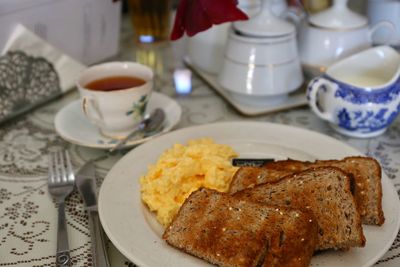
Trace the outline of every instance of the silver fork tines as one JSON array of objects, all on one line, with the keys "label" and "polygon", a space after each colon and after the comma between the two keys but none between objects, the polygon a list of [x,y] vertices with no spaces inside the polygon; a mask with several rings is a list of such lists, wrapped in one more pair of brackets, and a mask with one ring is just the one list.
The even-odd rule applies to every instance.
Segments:
[{"label": "silver fork tines", "polygon": [[65,198],[73,191],[74,187],[75,178],[69,156],[68,151],[60,151],[51,153],[49,160],[49,165],[48,186],[49,192],[58,204],[58,220],[57,243],[57,247],[56,262],[57,266],[71,266],[71,261],[69,251],[68,237],[65,216]]}]

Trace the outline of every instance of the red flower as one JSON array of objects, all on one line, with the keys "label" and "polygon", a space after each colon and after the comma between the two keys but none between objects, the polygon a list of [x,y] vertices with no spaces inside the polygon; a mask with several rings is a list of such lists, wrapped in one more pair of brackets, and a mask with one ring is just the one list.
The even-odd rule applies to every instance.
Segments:
[{"label": "red flower", "polygon": [[227,22],[239,20],[244,20],[248,19],[247,15],[237,8],[237,0],[180,0],[176,15],[173,29],[171,35],[171,40],[177,40],[186,32],[188,36],[192,36],[211,27],[212,25]]}]

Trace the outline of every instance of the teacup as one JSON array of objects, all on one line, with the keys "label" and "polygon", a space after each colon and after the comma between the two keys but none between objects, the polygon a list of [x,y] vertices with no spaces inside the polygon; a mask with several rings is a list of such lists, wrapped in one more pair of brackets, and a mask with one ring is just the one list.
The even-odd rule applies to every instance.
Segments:
[{"label": "teacup", "polygon": [[82,108],[84,113],[89,120],[99,128],[102,135],[116,139],[120,139],[126,137],[143,118],[145,113],[146,107],[152,91],[153,83],[153,72],[149,67],[133,62],[110,62],[93,66],[83,71],[77,81],[77,86],[80,92]]},{"label": "teacup", "polygon": [[335,63],[328,68],[325,74],[310,81],[307,91],[307,98],[312,109],[319,117],[329,122],[332,127],[340,133],[354,137],[372,137],[382,134],[394,120],[400,111],[400,56],[395,50],[388,46],[378,46],[358,53]]}]

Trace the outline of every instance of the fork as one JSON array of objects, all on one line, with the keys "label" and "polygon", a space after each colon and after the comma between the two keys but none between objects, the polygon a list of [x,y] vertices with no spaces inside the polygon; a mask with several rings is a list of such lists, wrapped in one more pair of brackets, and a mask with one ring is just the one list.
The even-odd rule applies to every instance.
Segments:
[{"label": "fork", "polygon": [[73,191],[74,187],[75,177],[72,168],[68,152],[60,150],[56,152],[52,152],[49,157],[48,191],[58,205],[58,219],[57,242],[56,264],[58,267],[67,266],[71,266],[71,260],[69,250],[68,237],[65,216],[65,198]]}]

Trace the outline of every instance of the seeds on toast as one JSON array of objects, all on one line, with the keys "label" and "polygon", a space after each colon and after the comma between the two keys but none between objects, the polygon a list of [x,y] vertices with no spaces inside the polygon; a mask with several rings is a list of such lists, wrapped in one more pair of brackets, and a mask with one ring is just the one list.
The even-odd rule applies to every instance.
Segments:
[{"label": "seeds on toast", "polygon": [[351,247],[361,247],[365,245],[365,239],[362,229],[360,215],[357,211],[355,201],[350,191],[350,179],[343,171],[338,168],[332,167],[319,167],[294,174],[272,183],[265,183],[238,192],[232,195],[247,201],[254,201],[262,204],[284,206],[306,210],[313,212],[318,224],[318,235],[317,250],[334,249],[348,249]]},{"label": "seeds on toast", "polygon": [[288,175],[311,168],[327,166],[337,167],[348,173],[353,181],[353,194],[355,198],[358,210],[362,218],[363,224],[378,225],[382,225],[385,221],[382,205],[381,167],[377,161],[370,157],[352,156],[354,157],[347,157],[341,160],[318,160],[314,162],[291,160],[285,160],[267,163],[262,168],[252,167],[241,167],[234,175],[230,188],[230,193],[234,193],[249,187],[253,187],[258,184],[277,181]]},{"label": "seeds on toast", "polygon": [[317,225],[312,213],[286,208],[281,208],[240,200],[232,196],[209,189],[201,188],[191,194],[181,207],[177,215],[166,230],[163,236],[167,243],[190,254],[206,260],[219,266],[288,266],[293,267],[308,266],[315,248],[317,236]]}]

